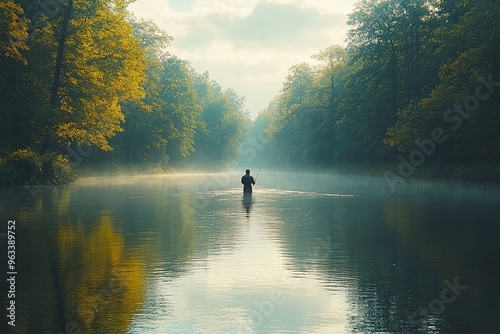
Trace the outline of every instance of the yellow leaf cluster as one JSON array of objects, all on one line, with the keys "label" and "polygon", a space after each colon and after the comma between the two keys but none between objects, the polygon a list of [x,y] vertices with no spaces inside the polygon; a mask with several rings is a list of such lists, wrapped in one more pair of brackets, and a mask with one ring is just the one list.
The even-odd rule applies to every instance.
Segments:
[{"label": "yellow leaf cluster", "polygon": [[95,9],[95,14],[90,16],[83,15],[88,10],[84,2],[75,2],[75,14],[71,22],[69,31],[73,32],[69,37],[66,46],[65,63],[62,86],[59,91],[61,102],[61,112],[62,122],[57,126],[56,133],[62,142],[72,142],[94,145],[104,150],[112,150],[107,140],[118,132],[122,131],[120,124],[125,120],[120,106],[126,101],[134,101],[139,102],[145,95],[143,87],[146,69],[144,51],[141,47],[139,41],[133,36],[132,28],[121,13],[105,7],[99,7]]},{"label": "yellow leaf cluster", "polygon": [[4,55],[5,57],[13,59],[27,65],[26,58],[23,56],[22,51],[26,51],[30,49],[26,43],[28,37],[28,26],[29,20],[22,18],[24,12],[20,5],[15,3],[14,0],[3,0],[0,3],[0,53]]}]

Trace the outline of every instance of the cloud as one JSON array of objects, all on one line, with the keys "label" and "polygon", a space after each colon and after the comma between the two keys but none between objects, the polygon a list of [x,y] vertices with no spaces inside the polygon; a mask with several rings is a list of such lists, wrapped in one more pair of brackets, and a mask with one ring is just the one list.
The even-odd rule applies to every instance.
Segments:
[{"label": "cloud", "polygon": [[198,72],[208,71],[213,79],[219,82],[223,87],[235,89],[239,94],[246,97],[247,107],[253,116],[266,107],[268,103],[279,91],[288,69],[299,62],[311,61],[310,56],[333,44],[343,44],[346,38],[346,25],[347,15],[352,9],[355,0],[226,0],[142,0],[129,7],[139,16],[153,19],[159,26],[174,38],[170,52],[191,62]]},{"label": "cloud", "polygon": [[[328,38],[325,33],[333,27],[342,26],[344,17],[339,14],[324,14],[312,9],[301,9],[293,5],[260,1],[249,15],[238,18],[234,18],[217,14],[212,14],[198,18],[191,25],[186,33],[178,37],[177,46],[184,49],[205,48],[221,40],[226,41],[238,48],[255,49],[263,48],[274,49],[280,53],[289,50],[302,50],[304,46],[317,47],[319,39]],[[310,38],[313,34],[317,38]]]},{"label": "cloud", "polygon": [[173,11],[178,12],[187,12],[191,11],[194,7],[196,2],[196,0],[168,0],[168,5]]}]

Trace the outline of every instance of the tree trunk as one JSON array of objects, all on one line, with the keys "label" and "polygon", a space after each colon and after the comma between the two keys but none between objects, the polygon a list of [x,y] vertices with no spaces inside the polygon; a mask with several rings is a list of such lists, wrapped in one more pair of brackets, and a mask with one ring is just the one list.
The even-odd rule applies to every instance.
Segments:
[{"label": "tree trunk", "polygon": [[60,81],[62,65],[64,60],[64,54],[65,44],[67,37],[67,32],[72,13],[73,5],[73,0],[68,0],[68,3],[65,9],[62,25],[60,38],[57,53],[55,69],[54,75],[54,79],[51,91],[51,101],[52,105],[57,106],[59,105],[59,101],[58,92],[60,85]]}]

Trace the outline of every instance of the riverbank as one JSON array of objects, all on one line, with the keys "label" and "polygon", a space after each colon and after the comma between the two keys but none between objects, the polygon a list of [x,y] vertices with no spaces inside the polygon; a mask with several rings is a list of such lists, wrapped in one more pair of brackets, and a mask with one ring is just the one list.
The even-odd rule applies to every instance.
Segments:
[{"label": "riverbank", "polygon": [[395,164],[375,164],[371,165],[361,164],[350,164],[337,166],[332,168],[332,172],[341,174],[350,175],[376,176],[396,179],[400,178],[404,180],[409,179],[440,180],[466,181],[473,182],[500,182],[500,166],[483,162],[476,162],[471,164],[431,164],[415,167],[409,165]]},{"label": "riverbank", "polygon": [[385,178],[390,182],[396,182],[410,180],[422,180],[431,181],[435,180],[450,181],[477,182],[489,182],[500,183],[500,166],[494,164],[482,162],[476,162],[469,164],[440,164],[436,163],[423,165],[418,167],[414,167],[406,164],[386,163],[376,163],[370,164],[360,163],[342,164],[334,166],[320,167],[322,166],[309,166],[295,167],[268,165],[264,166],[264,170],[279,171],[306,172],[332,174],[350,176],[364,176],[381,177]]}]

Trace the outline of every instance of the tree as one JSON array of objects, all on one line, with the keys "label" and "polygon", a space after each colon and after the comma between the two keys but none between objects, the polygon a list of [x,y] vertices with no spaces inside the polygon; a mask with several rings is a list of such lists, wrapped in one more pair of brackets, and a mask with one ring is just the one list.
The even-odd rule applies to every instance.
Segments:
[{"label": "tree", "polygon": [[198,101],[189,63],[174,56],[169,56],[164,59],[162,63],[160,98],[161,102],[160,109],[163,133],[168,134],[167,151],[171,153],[171,156],[174,161],[188,156],[195,150],[194,145],[194,138],[197,125],[197,118],[200,114],[202,109]]},{"label": "tree", "polygon": [[221,86],[216,82],[210,79],[209,74],[205,72],[203,75],[194,75],[195,79],[195,87],[202,110],[198,118],[198,124],[195,139],[195,147],[196,151],[193,155],[192,159],[186,160],[187,163],[193,162],[213,165],[215,167],[221,167],[226,164],[237,155],[240,142],[248,129],[249,119],[243,109],[244,105],[244,99],[231,89],[223,90]]},{"label": "tree", "polygon": [[26,19],[20,19],[20,15],[26,11],[19,6],[10,1],[0,3],[2,9],[12,10],[8,12],[2,11],[2,17],[7,12],[7,17],[14,20],[12,24],[2,24],[2,28],[18,27],[3,34],[1,38],[6,38],[9,57],[0,54],[0,104],[1,108],[0,119],[0,142],[3,153],[12,152],[19,148],[32,148],[38,152],[43,146],[46,136],[45,132],[50,119],[50,109],[45,100],[50,75],[44,62],[47,58],[44,52],[51,50],[51,41],[40,36],[28,36],[28,28],[30,21]]},{"label": "tree", "polygon": [[334,102],[336,97],[336,69],[340,66],[344,66],[347,59],[347,53],[345,48],[338,45],[333,45],[329,47],[312,56],[312,58],[316,59],[325,63],[326,65],[321,72],[321,76],[329,78],[327,86],[321,81],[320,83],[321,87],[318,98],[323,98],[327,94],[329,98],[328,101],[327,109],[333,110],[334,106]]},{"label": "tree", "polygon": [[161,106],[163,102],[160,98],[162,63],[162,58],[167,57],[163,50],[172,42],[172,37],[157,27],[155,23],[149,20],[138,19],[133,16],[129,15],[128,19],[133,27],[133,34],[140,42],[145,53],[146,75],[143,86],[145,93],[145,97],[142,101],[128,102],[123,105],[123,112],[125,116],[125,122],[123,126],[124,132],[111,139],[110,144],[114,149],[113,154],[99,157],[100,161],[112,159],[115,164],[126,164],[130,166],[139,166],[143,168],[149,166],[164,168],[169,165],[169,156],[166,147],[169,135],[162,132]]},{"label": "tree", "polygon": [[277,110],[271,111],[272,117],[272,121],[269,127],[270,144],[273,145],[274,159],[295,166],[306,165],[310,163],[307,154],[309,146],[313,138],[312,134],[316,128],[318,123],[318,118],[322,118],[322,113],[317,111],[313,106],[313,94],[314,90],[312,86],[314,80],[315,74],[312,66],[306,63],[301,63],[291,67],[283,85],[282,90],[273,106]]},{"label": "tree", "polygon": [[432,75],[435,71],[435,65],[427,65],[427,57],[432,55],[434,48],[429,34],[435,25],[435,15],[429,1],[419,0],[404,1],[394,0],[373,0],[357,2],[355,11],[348,16],[351,28],[349,32],[348,65],[349,70],[345,78],[345,87],[346,95],[340,105],[338,121],[339,132],[338,159],[354,161],[382,161],[394,155],[393,151],[385,145],[383,141],[386,135],[386,130],[396,122],[398,110],[407,106],[412,100],[428,93],[433,84]]},{"label": "tree", "polygon": [[126,12],[121,1],[99,1],[96,6],[85,1],[75,2],[74,17],[70,24],[66,58],[67,66],[63,67],[61,86],[58,91],[61,106],[58,120],[55,125],[55,133],[61,142],[68,144],[74,143],[94,145],[104,150],[112,149],[106,140],[122,130],[120,124],[124,119],[120,104],[126,101],[136,101],[144,97],[142,85],[145,75],[144,52],[140,47],[140,41],[133,36],[132,26],[126,21]]},{"label": "tree", "polygon": [[27,62],[22,52],[30,50],[27,44],[28,34],[28,26],[29,20],[22,18],[24,13],[22,7],[13,0],[5,0],[0,3],[0,58],[5,57],[16,61],[26,65]]},{"label": "tree", "polygon": [[[399,112],[399,120],[388,132],[387,143],[397,147],[400,151],[407,152],[415,147],[415,141],[428,138],[434,129],[438,127],[445,129],[448,140],[439,147],[439,157],[447,161],[471,162],[480,160],[485,161],[499,161],[496,147],[500,141],[498,133],[500,122],[497,111],[499,102],[497,95],[492,95],[475,107],[473,113],[457,112],[462,108],[470,108],[461,104],[477,89],[481,77],[494,82],[500,78],[500,64],[498,60],[500,55],[499,41],[500,37],[500,4],[484,1],[464,1],[459,4],[465,9],[464,14],[457,20],[448,25],[443,25],[436,32],[436,37],[441,43],[436,53],[443,62],[439,66],[439,81],[428,95]],[[441,13],[444,22],[449,16],[443,9]]]}]

